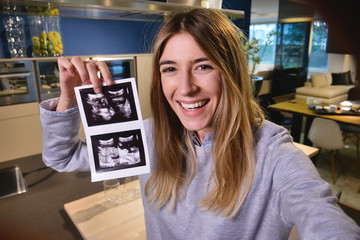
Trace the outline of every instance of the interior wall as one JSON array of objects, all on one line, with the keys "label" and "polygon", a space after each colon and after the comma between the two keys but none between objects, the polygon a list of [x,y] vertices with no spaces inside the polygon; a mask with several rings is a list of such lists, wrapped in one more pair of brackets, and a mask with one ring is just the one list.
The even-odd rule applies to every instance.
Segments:
[{"label": "interior wall", "polygon": [[345,54],[337,54],[329,53],[328,56],[328,72],[335,72],[333,73],[340,72],[344,72],[350,70],[351,70],[352,79],[354,80],[356,76],[356,63],[355,58],[353,55]]}]

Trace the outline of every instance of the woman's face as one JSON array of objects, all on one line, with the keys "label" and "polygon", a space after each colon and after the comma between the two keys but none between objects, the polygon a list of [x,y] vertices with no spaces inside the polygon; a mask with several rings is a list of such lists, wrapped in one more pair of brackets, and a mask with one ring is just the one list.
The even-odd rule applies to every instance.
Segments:
[{"label": "woman's face", "polygon": [[172,108],[186,129],[192,131],[196,131],[202,142],[206,135],[211,132],[212,122],[215,112],[220,100],[221,92],[221,75],[219,71],[208,58],[191,35],[187,33],[178,33],[169,39],[165,46],[164,50],[159,62],[160,66],[161,79],[164,95]]}]

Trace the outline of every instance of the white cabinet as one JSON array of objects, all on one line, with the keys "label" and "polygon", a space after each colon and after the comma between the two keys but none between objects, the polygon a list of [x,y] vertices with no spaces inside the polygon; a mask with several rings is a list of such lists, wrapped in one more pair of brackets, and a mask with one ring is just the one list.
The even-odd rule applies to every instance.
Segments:
[{"label": "white cabinet", "polygon": [[39,108],[37,102],[20,104],[0,107],[0,162],[16,159],[41,153],[42,151],[42,134],[39,113]]}]

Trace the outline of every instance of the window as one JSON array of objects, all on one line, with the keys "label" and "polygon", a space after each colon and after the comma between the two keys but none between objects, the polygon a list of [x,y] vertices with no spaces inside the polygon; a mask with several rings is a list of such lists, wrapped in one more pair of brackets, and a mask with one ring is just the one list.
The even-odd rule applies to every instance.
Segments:
[{"label": "window", "polygon": [[[258,65],[255,72],[273,69],[275,64],[276,50],[276,37],[280,37],[281,33],[273,37],[272,43],[265,48],[265,41],[268,33],[272,31],[281,31],[281,26],[283,29],[282,38],[284,41],[284,49],[280,52],[286,52],[286,59],[282,59],[281,64],[286,68],[302,66],[300,55],[304,57],[305,51],[298,51],[298,57],[291,55],[295,49],[301,47],[306,41],[305,39],[307,35],[304,23],[288,24],[281,24],[279,30],[276,23],[269,23],[267,24],[254,24],[250,25],[249,39],[255,38],[260,41],[260,54],[265,49],[261,62]],[[311,52],[309,60],[309,74],[319,72],[328,72],[328,55],[326,51],[328,35],[328,26],[325,22],[315,21],[313,24]],[[253,63],[249,62],[250,66]]]},{"label": "window", "polygon": [[[270,44],[266,45],[266,41],[269,33],[273,31],[276,31],[276,23],[272,23],[268,24],[259,24],[251,25],[250,28],[249,36],[249,40],[255,38],[259,40],[260,49],[259,53],[262,58],[260,62],[256,68],[255,72],[269,70],[273,68],[274,67],[275,59],[275,48],[276,50],[275,41],[275,36],[272,36],[270,40],[272,40]],[[248,63],[251,64],[253,63]]]},{"label": "window", "polygon": [[326,52],[327,43],[328,35],[328,26],[325,22],[315,21],[313,25],[313,31],[312,48],[310,57],[309,68],[309,72],[327,72],[328,70],[328,55]]}]

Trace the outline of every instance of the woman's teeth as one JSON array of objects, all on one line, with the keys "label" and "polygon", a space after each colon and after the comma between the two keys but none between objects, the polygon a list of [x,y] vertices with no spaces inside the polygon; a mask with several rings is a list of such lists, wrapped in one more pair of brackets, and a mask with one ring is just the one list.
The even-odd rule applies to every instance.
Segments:
[{"label": "woman's teeth", "polygon": [[183,103],[181,101],[181,105],[184,109],[188,110],[191,110],[202,107],[203,106],[206,104],[206,101],[200,101],[198,102],[189,104]]}]

